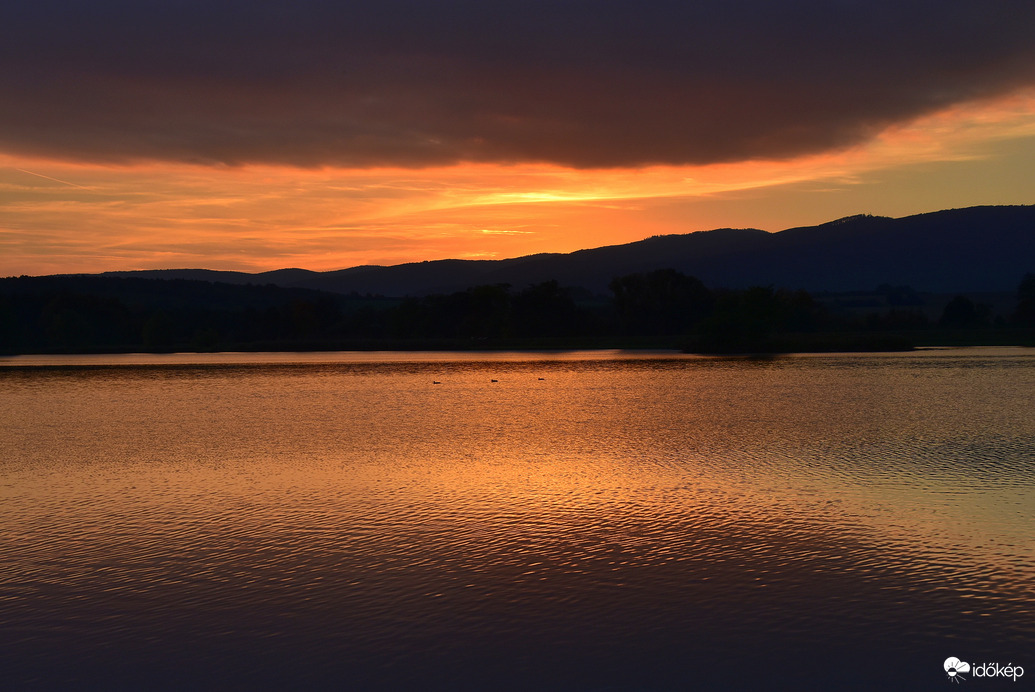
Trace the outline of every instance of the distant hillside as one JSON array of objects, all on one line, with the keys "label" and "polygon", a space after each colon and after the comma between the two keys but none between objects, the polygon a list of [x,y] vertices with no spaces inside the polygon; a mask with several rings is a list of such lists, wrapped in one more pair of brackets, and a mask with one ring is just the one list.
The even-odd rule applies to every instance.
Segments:
[{"label": "distant hillside", "polygon": [[328,272],[287,269],[256,274],[194,270],[118,272],[113,275],[279,285],[343,293],[417,296],[458,291],[474,285],[506,283],[519,288],[555,278],[562,286],[576,286],[604,294],[612,277],[668,267],[696,277],[714,288],[743,288],[754,284],[820,292],[863,290],[885,284],[910,286],[917,290],[936,293],[1013,291],[1024,273],[1035,271],[1035,206],[986,206],[935,212],[896,219],[861,215],[810,227],[795,228],[773,233],[752,229],[723,229],[650,238],[642,241],[563,254],[543,254],[504,260],[444,260],[383,267],[366,266]]}]

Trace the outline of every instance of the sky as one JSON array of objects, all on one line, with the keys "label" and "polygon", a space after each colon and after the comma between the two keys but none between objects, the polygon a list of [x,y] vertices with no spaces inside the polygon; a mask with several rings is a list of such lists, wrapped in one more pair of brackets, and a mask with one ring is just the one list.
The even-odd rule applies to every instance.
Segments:
[{"label": "sky", "polygon": [[296,267],[319,270],[448,258],[496,259],[630,242],[656,235],[734,226],[778,231],[861,213],[897,216],[979,204],[1035,204],[1035,4],[1027,0],[781,0],[665,1],[485,0],[270,1],[38,0],[0,5],[0,276],[187,267],[257,271]]}]

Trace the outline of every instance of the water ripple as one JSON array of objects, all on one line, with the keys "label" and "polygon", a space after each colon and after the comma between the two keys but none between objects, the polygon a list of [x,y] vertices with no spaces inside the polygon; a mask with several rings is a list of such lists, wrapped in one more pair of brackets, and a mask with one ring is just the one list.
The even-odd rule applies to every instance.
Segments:
[{"label": "water ripple", "polygon": [[[437,688],[721,688],[724,669],[729,687],[756,688],[758,670],[779,665],[788,685],[849,688],[863,681],[842,677],[863,655],[880,659],[899,676],[880,680],[881,689],[924,687],[915,659],[988,647],[1021,661],[1035,639],[1035,547],[1032,543],[1035,423],[1030,415],[1035,369],[1030,358],[922,356],[793,358],[762,363],[679,358],[537,358],[328,363],[193,364],[0,369],[4,430],[0,440],[0,628],[5,644],[0,663],[18,684],[59,688],[113,680],[123,687],[280,687]],[[804,651],[827,662],[809,673],[792,665]],[[744,652],[755,652],[756,667],[742,665]]]}]

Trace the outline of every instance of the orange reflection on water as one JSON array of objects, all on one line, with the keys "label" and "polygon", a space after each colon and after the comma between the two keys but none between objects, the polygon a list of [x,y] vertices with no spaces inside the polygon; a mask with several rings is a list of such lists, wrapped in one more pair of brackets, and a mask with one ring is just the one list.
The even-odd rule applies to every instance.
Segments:
[{"label": "orange reflection on water", "polygon": [[[28,632],[58,632],[87,658],[146,645],[147,635],[178,652],[184,641],[241,642],[254,666],[255,652],[368,672],[366,660],[408,660],[415,675],[434,668],[424,657],[482,665],[521,649],[538,661],[585,644],[589,661],[629,659],[677,675],[668,660],[685,650],[729,663],[745,647],[831,648],[895,656],[879,647],[898,631],[921,651],[938,651],[950,633],[962,647],[993,639],[1009,654],[1033,636],[1030,617],[1035,550],[1029,541],[1032,479],[1025,446],[1034,424],[1023,407],[1035,379],[1030,355],[997,351],[983,355],[823,356],[754,361],[675,356],[568,355],[302,356],[303,362],[260,356],[202,356],[206,364],[115,364],[68,368],[20,366],[0,368],[6,394],[0,409],[7,424],[0,445],[5,481],[0,517],[6,623]],[[12,651],[32,652],[41,640],[29,638]]]}]

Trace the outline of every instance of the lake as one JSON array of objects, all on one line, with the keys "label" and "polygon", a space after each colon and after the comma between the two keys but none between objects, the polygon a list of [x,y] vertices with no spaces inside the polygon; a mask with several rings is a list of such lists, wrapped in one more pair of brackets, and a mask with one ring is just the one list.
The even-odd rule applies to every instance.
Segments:
[{"label": "lake", "polygon": [[447,690],[948,689],[945,659],[1025,667],[1020,681],[961,675],[972,689],[1019,689],[1035,677],[1035,349],[927,349],[911,353],[797,355],[768,359],[714,358],[668,353],[364,353],[29,356],[0,358],[0,658],[6,688]]}]

